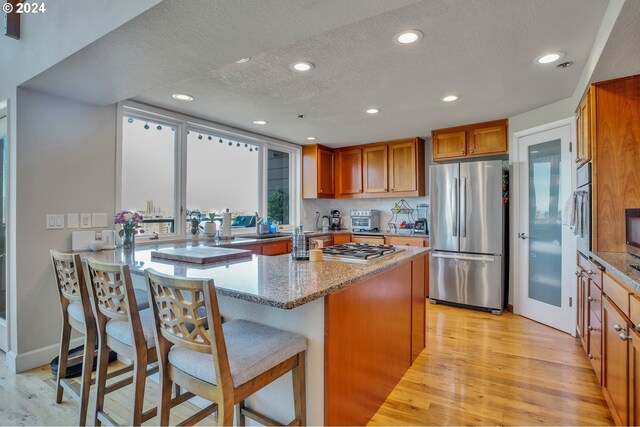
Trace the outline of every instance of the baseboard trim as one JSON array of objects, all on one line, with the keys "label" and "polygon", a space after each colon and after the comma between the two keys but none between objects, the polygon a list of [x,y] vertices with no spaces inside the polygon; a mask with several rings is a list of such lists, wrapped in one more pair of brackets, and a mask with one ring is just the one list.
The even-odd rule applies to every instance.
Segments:
[{"label": "baseboard trim", "polygon": [[[22,353],[17,353],[13,351],[8,351],[6,358],[6,364],[8,369],[16,373],[20,373],[50,363],[52,359],[59,355],[59,344],[54,344],[49,346]],[[84,337],[78,337],[70,341],[70,349],[84,344]]]},{"label": "baseboard trim", "polygon": [[506,310],[507,311],[513,313],[513,306],[512,304],[508,304]]}]

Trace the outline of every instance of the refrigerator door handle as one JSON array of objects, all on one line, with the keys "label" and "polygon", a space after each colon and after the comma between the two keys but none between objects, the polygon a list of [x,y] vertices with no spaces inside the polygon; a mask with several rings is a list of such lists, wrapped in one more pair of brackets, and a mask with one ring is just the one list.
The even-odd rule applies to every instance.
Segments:
[{"label": "refrigerator door handle", "polygon": [[460,221],[461,223],[462,237],[467,237],[467,218],[466,220],[467,214],[467,179],[462,177],[461,182],[461,196],[460,200],[461,208]]},{"label": "refrigerator door handle", "polygon": [[458,230],[457,226],[458,222],[458,205],[459,201],[458,192],[458,179],[454,177],[452,190],[454,195],[452,196],[454,216],[452,224],[453,224],[452,229],[453,227],[452,233],[453,231],[453,237],[458,237]]},{"label": "refrigerator door handle", "polygon": [[471,256],[454,254],[450,254],[432,253],[430,257],[434,258],[455,259],[459,260],[474,261],[491,262],[495,262],[495,258],[488,256]]}]

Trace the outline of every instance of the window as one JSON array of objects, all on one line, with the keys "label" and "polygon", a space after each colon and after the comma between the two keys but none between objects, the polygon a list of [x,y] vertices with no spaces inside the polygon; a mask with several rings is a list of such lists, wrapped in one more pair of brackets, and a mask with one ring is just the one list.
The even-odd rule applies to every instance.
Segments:
[{"label": "window", "polygon": [[205,130],[191,128],[187,136],[187,171],[186,208],[191,211],[196,210],[204,214],[210,212],[221,213],[228,207],[234,215],[253,215],[260,210],[259,205],[259,173],[260,151],[246,143],[228,140],[221,137],[208,134]]},{"label": "window", "polygon": [[[119,209],[141,211],[144,216],[144,235],[151,235],[154,231],[160,235],[185,234],[191,226],[187,224],[187,215],[197,211],[204,220],[211,213],[220,214],[229,208],[233,216],[268,216],[286,227],[297,220],[299,169],[300,147],[190,117],[127,101],[122,107],[122,136],[119,147],[120,178],[118,192]],[[235,227],[234,232],[255,232],[255,221],[252,227]]]},{"label": "window", "polygon": [[177,126],[165,123],[151,121],[131,115],[123,116],[122,139],[122,164],[121,209],[141,212],[144,218],[142,231],[142,235],[151,235],[154,231],[161,235],[172,234],[175,230],[176,206],[176,194],[175,190],[176,176],[176,160]]},{"label": "window", "polygon": [[267,211],[268,216],[274,220],[282,224],[290,224],[290,205],[289,201],[290,189],[290,157],[289,153],[271,149],[269,148],[267,158],[267,190],[268,194]]}]

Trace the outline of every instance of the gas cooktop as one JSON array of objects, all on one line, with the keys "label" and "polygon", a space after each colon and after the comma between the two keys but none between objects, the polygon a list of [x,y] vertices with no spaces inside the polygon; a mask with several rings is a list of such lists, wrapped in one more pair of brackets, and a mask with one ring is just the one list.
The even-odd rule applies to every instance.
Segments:
[{"label": "gas cooktop", "polygon": [[385,256],[391,255],[404,249],[389,245],[380,245],[364,243],[348,243],[329,247],[321,249],[326,259],[337,259],[349,261],[364,262],[375,260]]}]

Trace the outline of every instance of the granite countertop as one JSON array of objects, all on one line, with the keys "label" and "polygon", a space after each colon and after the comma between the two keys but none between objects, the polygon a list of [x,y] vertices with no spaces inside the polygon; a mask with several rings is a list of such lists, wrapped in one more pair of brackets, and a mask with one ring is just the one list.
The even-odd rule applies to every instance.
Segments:
[{"label": "granite countertop", "polygon": [[630,264],[640,264],[640,259],[627,253],[594,251],[596,252],[590,252],[591,257],[597,262],[601,264],[606,270],[614,275],[634,289],[640,292],[640,271],[630,267]]},{"label": "granite countertop", "polygon": [[[200,242],[170,243],[155,245],[137,246],[134,252],[126,252],[121,249],[80,253],[84,257],[90,257],[102,262],[125,263],[129,265],[132,274],[143,275],[146,269],[151,268],[165,274],[191,278],[213,278],[219,294],[284,309],[291,309],[325,296],[358,282],[425,255],[429,249],[417,247],[402,247],[402,250],[392,255],[366,263],[360,263],[332,260],[326,260],[322,262],[292,261],[290,254],[275,256],[265,256],[253,255],[245,260],[223,263],[203,265],[151,258],[151,252],[156,250],[182,248],[193,246],[219,246],[214,243]],[[238,240],[240,245],[248,242]]]}]

